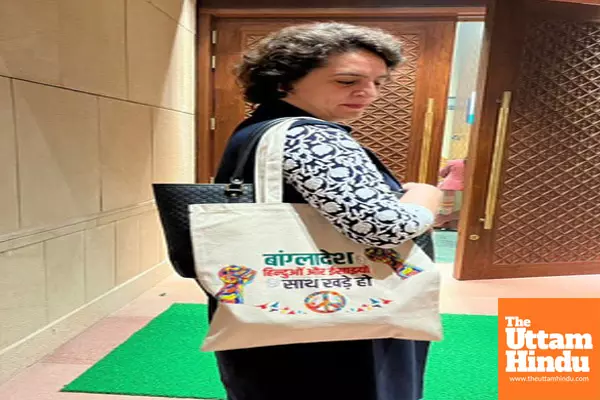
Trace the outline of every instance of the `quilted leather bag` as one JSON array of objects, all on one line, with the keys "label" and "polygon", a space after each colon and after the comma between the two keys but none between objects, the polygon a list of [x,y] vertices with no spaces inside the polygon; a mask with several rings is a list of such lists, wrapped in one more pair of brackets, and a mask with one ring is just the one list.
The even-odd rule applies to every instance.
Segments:
[{"label": "quilted leather bag", "polygon": [[242,151],[234,172],[228,184],[191,184],[159,183],[153,184],[154,195],[167,245],[169,260],[178,274],[186,278],[196,278],[190,231],[189,214],[189,205],[194,204],[213,204],[254,203],[254,190],[252,184],[244,184],[242,178],[244,169],[251,153],[263,134],[271,127],[282,121],[282,118],[265,124],[258,124],[250,134],[247,145]]}]

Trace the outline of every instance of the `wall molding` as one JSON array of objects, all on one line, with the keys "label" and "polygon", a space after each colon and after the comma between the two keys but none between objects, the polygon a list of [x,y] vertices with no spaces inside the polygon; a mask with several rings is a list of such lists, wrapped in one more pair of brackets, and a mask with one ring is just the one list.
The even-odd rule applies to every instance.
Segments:
[{"label": "wall molding", "polygon": [[160,105],[142,102],[140,101],[103,94],[87,91],[73,87],[65,86],[46,82],[42,82],[16,76],[8,75],[0,73],[0,78],[5,78],[14,81],[20,81],[42,86],[45,86],[77,93],[96,97],[100,99],[105,99],[117,101],[144,106],[156,109],[191,115],[195,115],[194,112],[171,108]]},{"label": "wall molding", "polygon": [[26,337],[0,351],[0,383],[5,382],[23,369],[33,364],[108,315],[118,310],[132,301],[146,291],[173,274],[173,270],[169,262],[163,262],[124,283],[114,288],[97,298]]},{"label": "wall molding", "polygon": [[103,212],[69,220],[60,224],[21,230],[0,236],[0,253],[39,243],[59,237],[109,224],[116,221],[143,214],[156,210],[155,201],[151,200],[132,206]]}]

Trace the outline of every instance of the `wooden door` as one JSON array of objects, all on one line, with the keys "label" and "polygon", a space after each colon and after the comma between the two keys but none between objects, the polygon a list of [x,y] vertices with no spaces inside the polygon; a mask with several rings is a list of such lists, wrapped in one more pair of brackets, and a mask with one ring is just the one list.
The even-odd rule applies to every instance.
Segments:
[{"label": "wooden door", "polygon": [[488,11],[480,74],[478,119],[472,138],[467,165],[467,189],[461,223],[455,277],[462,279],[474,279],[600,273],[600,7],[562,2],[534,0],[495,0]]},{"label": "wooden door", "polygon": [[[403,41],[405,61],[395,73],[393,81],[383,89],[381,98],[374,103],[362,118],[352,122],[355,137],[365,145],[374,150],[400,179],[414,181],[422,174],[422,181],[435,182],[442,140],[455,28],[455,21],[413,22],[388,20],[344,19],[345,22],[383,28],[398,36]],[[214,102],[216,123],[213,137],[214,149],[213,168],[217,166],[227,141],[237,125],[251,112],[251,107],[244,102],[232,71],[244,50],[251,47],[270,32],[280,29],[286,25],[297,24],[301,20],[268,20],[218,19],[215,25],[217,38],[215,47],[216,63],[214,83]],[[421,167],[421,152],[426,153]]]}]

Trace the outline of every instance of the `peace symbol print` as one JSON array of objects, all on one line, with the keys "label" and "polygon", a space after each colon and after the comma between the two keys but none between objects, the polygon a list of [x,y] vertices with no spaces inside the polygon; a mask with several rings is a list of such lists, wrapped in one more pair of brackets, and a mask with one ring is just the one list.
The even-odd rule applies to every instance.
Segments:
[{"label": "peace symbol print", "polygon": [[318,291],[320,292],[315,292],[309,295],[305,298],[305,306],[310,310],[317,313],[328,314],[337,312],[341,310],[346,306],[347,300],[342,294],[334,291]]}]

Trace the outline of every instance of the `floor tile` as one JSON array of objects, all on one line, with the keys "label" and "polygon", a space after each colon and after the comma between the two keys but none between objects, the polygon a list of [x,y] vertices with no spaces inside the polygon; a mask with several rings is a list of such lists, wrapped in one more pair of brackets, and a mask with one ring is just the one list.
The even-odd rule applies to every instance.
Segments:
[{"label": "floor tile", "polygon": [[43,362],[50,363],[81,364],[93,364],[108,354],[116,347],[127,340],[131,335],[143,327],[153,319],[150,317],[108,317],[99,322],[59,348],[43,360]]}]

